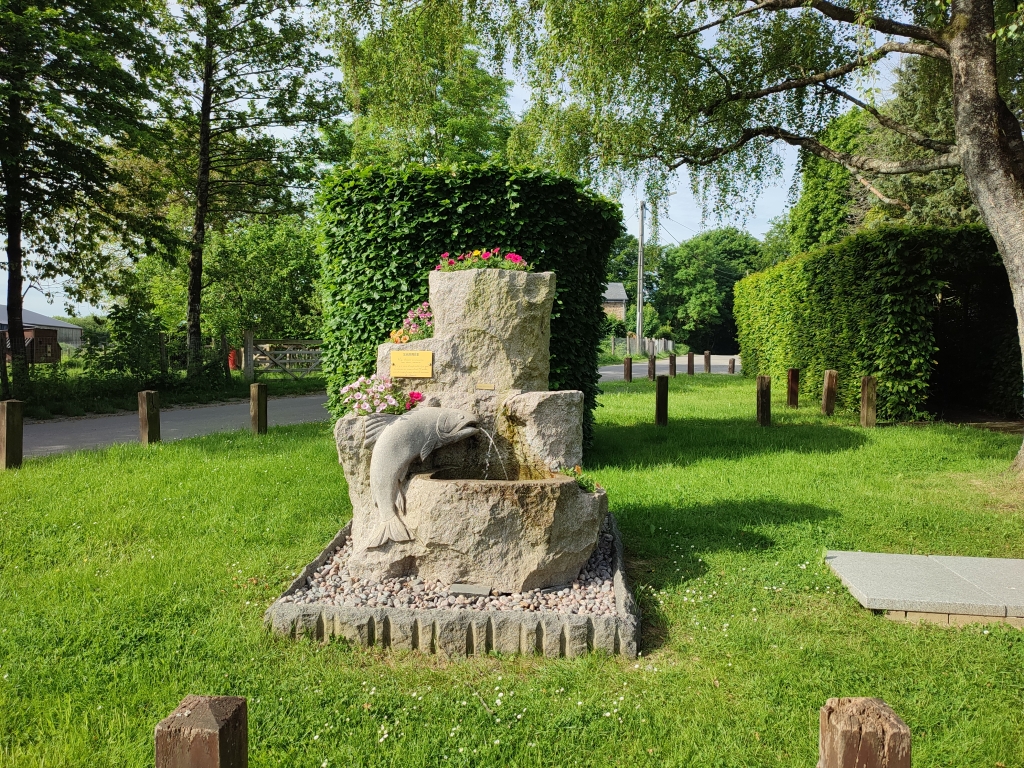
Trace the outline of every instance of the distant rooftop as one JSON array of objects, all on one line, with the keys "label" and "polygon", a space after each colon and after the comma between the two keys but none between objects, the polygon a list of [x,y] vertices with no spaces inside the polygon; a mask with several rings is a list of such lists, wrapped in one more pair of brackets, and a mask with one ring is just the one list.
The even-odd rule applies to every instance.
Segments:
[{"label": "distant rooftop", "polygon": [[[79,326],[26,310],[22,310],[24,326],[62,329],[72,329],[79,330]],[[0,329],[6,329],[8,325],[8,314],[6,305],[0,305]]]},{"label": "distant rooftop", "polygon": [[607,289],[604,294],[603,298],[605,302],[627,302],[628,298],[623,283],[619,282],[613,282],[608,284]]}]

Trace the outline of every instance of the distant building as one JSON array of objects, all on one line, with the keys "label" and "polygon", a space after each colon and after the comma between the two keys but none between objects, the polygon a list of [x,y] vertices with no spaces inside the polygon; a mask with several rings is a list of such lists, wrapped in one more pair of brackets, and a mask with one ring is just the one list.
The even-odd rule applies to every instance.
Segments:
[{"label": "distant building", "polygon": [[625,321],[628,298],[623,283],[618,282],[608,283],[607,289],[603,297],[603,311],[610,317],[623,321]]},{"label": "distant building", "polygon": [[[66,344],[76,347],[80,347],[82,343],[82,329],[75,325],[23,309],[23,322],[26,329],[38,329],[55,331],[58,343]],[[0,305],[0,332],[6,332],[8,325],[8,314],[6,305]]]}]

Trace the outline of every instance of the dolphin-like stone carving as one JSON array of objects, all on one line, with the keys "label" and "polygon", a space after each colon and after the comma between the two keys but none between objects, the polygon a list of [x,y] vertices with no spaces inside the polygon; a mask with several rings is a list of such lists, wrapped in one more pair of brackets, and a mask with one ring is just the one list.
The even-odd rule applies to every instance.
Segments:
[{"label": "dolphin-like stone carving", "polygon": [[370,414],[365,417],[364,446],[373,448],[370,465],[370,493],[376,507],[384,514],[384,520],[370,539],[367,548],[377,548],[391,541],[400,542],[413,540],[399,514],[405,512],[405,503],[400,487],[414,458],[424,460],[435,448],[457,442],[479,432],[475,415],[457,409],[420,406],[401,416],[386,414]]}]

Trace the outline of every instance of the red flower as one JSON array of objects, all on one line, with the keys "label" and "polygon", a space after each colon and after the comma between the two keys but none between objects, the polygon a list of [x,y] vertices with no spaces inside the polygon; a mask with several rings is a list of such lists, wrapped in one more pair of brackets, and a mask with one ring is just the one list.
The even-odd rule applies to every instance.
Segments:
[{"label": "red flower", "polygon": [[448,262],[449,265],[455,265],[455,260],[451,259],[449,259]]},{"label": "red flower", "polygon": [[423,394],[417,391],[411,391],[408,396],[409,400],[415,403],[421,402],[425,396]]}]

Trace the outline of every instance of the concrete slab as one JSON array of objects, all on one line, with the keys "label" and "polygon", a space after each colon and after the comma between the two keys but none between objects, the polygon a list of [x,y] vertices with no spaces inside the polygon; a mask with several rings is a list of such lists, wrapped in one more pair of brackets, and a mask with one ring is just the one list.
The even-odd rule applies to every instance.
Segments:
[{"label": "concrete slab", "polygon": [[1014,617],[1024,617],[1024,560],[993,558],[938,556],[930,556],[951,571],[1002,602],[1006,608],[1006,615]]},{"label": "concrete slab", "polygon": [[1006,616],[1006,606],[1001,599],[990,594],[948,568],[936,559],[928,556],[875,553],[828,551],[826,561],[850,592],[864,607],[875,610],[900,610],[910,612],[927,613],[964,614],[978,616]]}]

